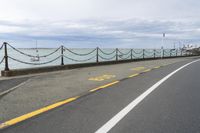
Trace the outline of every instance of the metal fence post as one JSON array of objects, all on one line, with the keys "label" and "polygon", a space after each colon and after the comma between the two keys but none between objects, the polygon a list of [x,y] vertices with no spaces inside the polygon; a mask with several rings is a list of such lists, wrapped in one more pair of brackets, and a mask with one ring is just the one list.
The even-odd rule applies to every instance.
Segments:
[{"label": "metal fence post", "polygon": [[96,61],[98,64],[99,60],[99,56],[98,58],[99,54],[99,47],[97,47],[96,50],[97,50],[96,57]]},{"label": "metal fence post", "polygon": [[181,57],[182,55],[182,48],[181,50]]},{"label": "metal fence post", "polygon": [[116,61],[118,61],[118,48],[116,48]]},{"label": "metal fence post", "polygon": [[155,55],[156,50],[154,48],[154,58],[156,58]]},{"label": "metal fence post", "polygon": [[145,57],[145,52],[144,54],[145,50],[144,48],[143,51],[143,60]]},{"label": "metal fence post", "polygon": [[172,50],[170,48],[170,58],[172,55]]},{"label": "metal fence post", "polygon": [[131,61],[133,58],[133,49],[131,49]]},{"label": "metal fence post", "polygon": [[165,54],[165,50],[163,48],[162,52],[163,50],[162,55],[163,53],[162,57],[164,58]]},{"label": "metal fence post", "polygon": [[176,50],[176,56],[178,56],[177,49]]},{"label": "metal fence post", "polygon": [[183,55],[182,50],[182,48],[181,51],[181,56],[183,56],[182,53]]},{"label": "metal fence post", "polygon": [[8,58],[7,46],[7,42],[5,42],[3,43],[4,47],[5,55],[4,54],[5,64],[5,71],[9,71]]},{"label": "metal fence post", "polygon": [[65,65],[64,64],[63,51],[64,51],[63,46],[62,44],[61,49],[61,65]]}]

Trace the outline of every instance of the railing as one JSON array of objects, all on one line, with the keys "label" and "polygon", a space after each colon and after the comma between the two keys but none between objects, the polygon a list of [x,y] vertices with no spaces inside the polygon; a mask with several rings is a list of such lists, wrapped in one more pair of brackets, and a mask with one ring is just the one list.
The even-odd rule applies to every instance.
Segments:
[{"label": "railing", "polygon": [[[64,65],[65,64],[64,59],[70,60],[76,62],[85,62],[92,61],[98,63],[104,61],[110,61],[129,60],[143,59],[150,58],[155,58],[168,57],[183,56],[188,55],[185,51],[176,49],[171,50],[166,50],[164,49],[163,51],[154,49],[152,50],[148,50],[144,49],[140,50],[130,49],[129,51],[123,52],[124,51],[117,48],[113,51],[107,52],[102,49],[98,47],[86,53],[78,53],[74,51],[71,49],[64,47],[66,46],[61,46],[53,51],[45,55],[34,55],[26,53],[14,47],[5,41],[1,47],[0,46],[0,51],[3,51],[3,47],[4,49],[4,57],[0,60],[0,64],[4,63],[5,65],[4,71],[9,71],[9,60],[11,60],[15,61],[19,63],[31,65],[42,65],[49,64],[56,61],[60,60],[60,65]],[[30,62],[18,59],[16,58],[18,57],[13,57],[8,53],[8,49],[7,47],[11,48],[13,50],[18,53],[30,58],[46,58],[52,55],[58,54],[49,60],[44,62]],[[74,56],[80,57],[79,59],[75,59]],[[71,54],[72,56],[69,55]]]}]

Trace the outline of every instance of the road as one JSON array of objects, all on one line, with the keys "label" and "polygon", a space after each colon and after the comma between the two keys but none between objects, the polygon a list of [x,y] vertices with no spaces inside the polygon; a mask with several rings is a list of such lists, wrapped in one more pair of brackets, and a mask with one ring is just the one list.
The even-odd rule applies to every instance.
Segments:
[{"label": "road", "polygon": [[9,91],[11,91],[15,87],[23,83],[29,79],[28,77],[24,77],[20,78],[16,78],[4,80],[0,80],[0,97],[5,94]]},{"label": "road", "polygon": [[[119,83],[107,88],[91,93],[80,98],[75,101],[27,120],[2,130],[3,133],[92,133],[97,131],[104,132],[103,127],[113,125],[108,131],[112,133],[164,133],[179,133],[200,132],[200,103],[199,105],[200,97],[200,85],[199,81],[200,77],[200,61],[198,61],[188,65],[166,78],[170,74],[186,64],[195,60],[191,59],[190,61],[185,61],[172,64],[161,68],[150,71],[150,72],[141,74],[135,77],[122,80]],[[142,94],[147,91],[160,81],[160,80],[165,78],[152,92],[145,96],[143,100],[142,100],[122,117],[118,116],[119,121],[114,124],[112,122],[106,125],[113,117],[118,115],[120,111],[125,108]]]}]

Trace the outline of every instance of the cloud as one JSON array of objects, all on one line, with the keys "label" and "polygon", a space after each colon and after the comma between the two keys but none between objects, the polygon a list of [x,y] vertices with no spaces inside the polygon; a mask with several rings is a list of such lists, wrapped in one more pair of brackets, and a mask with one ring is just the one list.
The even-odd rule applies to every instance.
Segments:
[{"label": "cloud", "polygon": [[[111,44],[112,48],[116,43],[123,44],[122,47],[126,46],[130,46],[131,43],[137,42],[138,47],[142,46],[147,47],[152,47],[148,45],[150,45],[154,41],[160,42],[162,36],[162,32],[167,34],[167,39],[170,40],[169,42],[173,41],[177,39],[198,39],[198,35],[200,31],[197,27],[198,27],[198,23],[196,24],[187,22],[183,23],[178,22],[174,21],[163,21],[147,20],[129,19],[131,20],[109,21],[101,21],[89,20],[73,22],[65,21],[60,22],[42,23],[41,22],[29,23],[24,24],[22,23],[0,22],[0,27],[5,30],[0,30],[0,37],[1,39],[21,41],[26,40],[26,41],[31,40],[38,40],[59,41],[72,44],[76,43],[80,43],[86,44],[84,43],[92,44],[96,46],[100,43],[105,43]],[[148,41],[152,41],[149,43]]]},{"label": "cloud", "polygon": [[32,0],[26,1],[28,0],[1,0],[0,19],[22,20],[26,20],[28,19],[33,20],[37,19],[38,20],[44,19],[49,20],[66,20],[66,19],[70,20],[75,19],[79,20],[86,19],[118,19],[142,18],[149,19],[179,19],[189,17],[198,18],[197,12],[200,11],[199,7],[200,3],[198,0],[169,0],[165,1],[161,0],[106,0],[49,0]]},{"label": "cloud", "polygon": [[0,41],[9,41],[14,43],[21,47],[29,47],[29,42],[34,42],[38,40],[43,43],[46,47],[53,46],[53,43],[58,43],[62,42],[71,47],[95,47],[100,45],[103,47],[151,47],[149,48],[160,47],[161,41],[162,33],[166,33],[165,46],[169,47],[181,40],[182,42],[187,43],[192,42],[197,44],[199,42],[200,28],[200,20],[196,12],[200,11],[199,7],[200,3],[196,0],[185,0],[184,2],[180,0],[170,0],[166,1],[160,0],[95,0],[42,0],[29,0],[31,1],[23,0],[1,0],[2,5],[0,9]]}]

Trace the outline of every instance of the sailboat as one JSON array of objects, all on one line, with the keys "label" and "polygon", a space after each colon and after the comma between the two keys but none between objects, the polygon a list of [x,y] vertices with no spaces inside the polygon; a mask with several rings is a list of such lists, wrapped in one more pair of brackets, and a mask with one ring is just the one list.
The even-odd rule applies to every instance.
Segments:
[{"label": "sailboat", "polygon": [[39,53],[38,53],[37,40],[36,41],[36,56],[31,58],[32,63],[33,62],[37,62],[40,61]]}]

